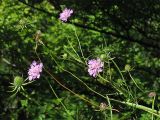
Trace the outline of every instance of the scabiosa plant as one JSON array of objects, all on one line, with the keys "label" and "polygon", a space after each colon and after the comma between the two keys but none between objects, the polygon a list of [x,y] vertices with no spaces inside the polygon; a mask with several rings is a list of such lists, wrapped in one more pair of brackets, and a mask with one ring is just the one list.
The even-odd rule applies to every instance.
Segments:
[{"label": "scabiosa plant", "polygon": [[98,57],[97,59],[93,59],[88,61],[88,71],[90,76],[96,77],[98,73],[103,71],[104,64]]},{"label": "scabiosa plant", "polygon": [[60,17],[59,18],[61,21],[66,22],[73,12],[73,11],[74,10],[65,8],[62,12],[61,14],[60,12]]},{"label": "scabiosa plant", "polygon": [[33,80],[37,78],[40,78],[40,74],[42,71],[43,64],[42,63],[38,63],[35,61],[34,60],[30,66],[30,69],[28,71],[28,76],[29,80]]}]

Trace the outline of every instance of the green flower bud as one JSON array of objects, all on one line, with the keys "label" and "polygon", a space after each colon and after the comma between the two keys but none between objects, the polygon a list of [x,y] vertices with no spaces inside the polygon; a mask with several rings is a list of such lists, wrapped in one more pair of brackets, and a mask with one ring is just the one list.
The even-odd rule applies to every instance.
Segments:
[{"label": "green flower bud", "polygon": [[100,57],[101,60],[103,60],[107,57],[106,54],[101,54]]},{"label": "green flower bud", "polygon": [[22,85],[24,82],[23,78],[19,76],[16,76],[14,79],[14,83],[13,83],[15,87],[19,87],[22,86]]},{"label": "green flower bud", "polygon": [[131,70],[131,66],[128,64],[126,64],[125,67],[125,71],[130,71]]}]

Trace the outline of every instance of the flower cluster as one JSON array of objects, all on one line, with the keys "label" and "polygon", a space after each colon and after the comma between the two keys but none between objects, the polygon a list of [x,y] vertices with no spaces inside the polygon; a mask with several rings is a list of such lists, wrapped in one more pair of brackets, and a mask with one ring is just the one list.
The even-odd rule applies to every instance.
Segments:
[{"label": "flower cluster", "polygon": [[88,61],[88,71],[90,76],[96,77],[99,72],[102,72],[104,64],[98,57],[97,59],[93,59]]},{"label": "flower cluster", "polygon": [[59,19],[64,22],[66,22],[73,12],[73,11],[74,10],[70,9],[65,8],[61,14],[60,12],[60,16]]},{"label": "flower cluster", "polygon": [[38,63],[35,61],[34,60],[30,66],[30,70],[29,68],[28,73],[29,78],[28,76],[29,80],[33,80],[37,78],[40,78],[40,74],[42,71],[43,64],[42,63]]}]

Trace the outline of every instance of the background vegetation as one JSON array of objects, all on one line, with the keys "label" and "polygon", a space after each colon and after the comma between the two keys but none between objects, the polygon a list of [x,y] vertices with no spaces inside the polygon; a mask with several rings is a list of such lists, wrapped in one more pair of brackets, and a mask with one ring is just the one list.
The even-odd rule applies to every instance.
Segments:
[{"label": "background vegetation", "polygon": [[[91,91],[81,82],[76,79],[73,75],[75,75],[79,78],[95,91],[97,91],[104,96],[108,95],[110,99],[115,99],[127,102],[136,103],[153,109],[153,98],[147,95],[151,92],[155,92],[154,103],[155,110],[159,111],[160,73],[160,16],[160,0],[87,0],[26,0],[1,0],[0,5],[0,78],[0,118],[4,120],[61,120],[97,120],[110,119],[112,114],[112,119],[128,120],[130,119],[143,120],[158,119],[158,117],[153,118],[152,114],[136,108],[110,100],[112,108],[117,110],[111,114],[109,110],[96,111],[101,108],[92,105],[76,96],[56,82],[53,77],[68,88],[76,93],[83,98],[85,98],[99,105],[101,102],[108,104],[107,99],[104,98]],[[11,98],[12,93],[8,92],[10,84],[14,80],[15,76],[21,76],[26,78],[29,66],[33,60],[39,60],[39,56],[45,67],[53,76],[49,75],[44,69],[40,78],[31,84],[24,86],[25,92],[19,92],[15,97]],[[124,77],[127,86],[123,85],[123,81],[113,62],[110,63],[110,68],[106,68],[102,76],[106,79],[111,75],[112,79],[111,83],[114,83],[117,89],[123,89],[126,94],[122,95],[100,77],[94,78],[89,76],[87,70],[87,66],[80,63],[84,55],[85,61],[98,57],[106,61],[113,58]],[[59,20],[59,14],[65,8],[70,8],[74,10],[74,13],[71,17],[68,22],[64,23]],[[40,39],[43,43],[35,40],[36,32],[41,30]],[[133,69],[126,73],[127,66]],[[34,48],[38,45],[37,49],[37,55]],[[74,50],[78,53],[79,57],[76,56]],[[79,40],[81,45],[81,49],[79,49]],[[50,89],[50,84],[54,90]],[[128,87],[128,91],[124,90]],[[58,97],[55,96],[54,91]],[[83,56],[81,51],[83,51]]]}]

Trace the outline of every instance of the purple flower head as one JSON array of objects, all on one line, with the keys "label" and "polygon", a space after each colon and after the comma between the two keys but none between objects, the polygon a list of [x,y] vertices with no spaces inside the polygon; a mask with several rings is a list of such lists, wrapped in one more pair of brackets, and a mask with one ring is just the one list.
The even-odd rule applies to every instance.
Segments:
[{"label": "purple flower head", "polygon": [[97,59],[93,59],[88,61],[88,71],[90,76],[96,77],[98,73],[103,71],[103,68],[104,64],[98,57]]},{"label": "purple flower head", "polygon": [[70,9],[65,8],[61,14],[60,12],[60,17],[59,18],[61,21],[66,22],[69,17],[70,17],[73,12],[73,11],[74,10]]},{"label": "purple flower head", "polygon": [[38,63],[35,61],[34,60],[30,66],[30,69],[28,71],[29,80],[33,80],[37,78],[40,78],[40,74],[42,71],[43,64],[42,63]]}]

